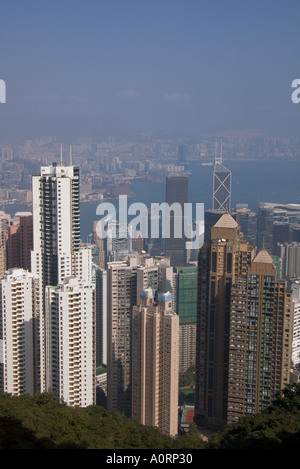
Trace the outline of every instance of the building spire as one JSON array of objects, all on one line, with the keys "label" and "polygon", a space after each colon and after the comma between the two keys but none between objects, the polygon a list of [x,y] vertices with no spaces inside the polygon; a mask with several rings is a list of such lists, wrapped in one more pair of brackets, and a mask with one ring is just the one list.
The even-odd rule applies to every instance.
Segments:
[{"label": "building spire", "polygon": [[221,141],[221,147],[220,156],[217,155],[217,148],[218,146],[217,141],[216,139],[215,146],[215,165],[218,164],[222,164],[222,138]]}]

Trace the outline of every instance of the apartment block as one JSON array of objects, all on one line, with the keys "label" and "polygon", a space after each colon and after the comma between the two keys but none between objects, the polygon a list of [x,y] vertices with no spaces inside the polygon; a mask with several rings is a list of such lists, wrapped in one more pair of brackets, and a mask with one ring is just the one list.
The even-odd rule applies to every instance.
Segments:
[{"label": "apartment block", "polygon": [[132,412],[132,392],[131,388],[132,380],[132,313],[133,307],[140,304],[140,291],[150,288],[157,293],[167,291],[172,287],[173,277],[173,269],[168,260],[162,257],[154,258],[144,254],[133,254],[128,256],[126,262],[114,262],[108,263],[107,274],[107,342],[108,346],[107,353],[108,375],[107,373],[108,410],[117,410],[130,417]]},{"label": "apartment block", "polygon": [[168,292],[164,294],[160,293],[155,297],[151,288],[140,291],[141,298],[140,305],[133,308],[132,317],[132,418],[143,424],[159,428],[163,434],[174,436],[178,434],[178,384],[179,362],[179,317],[173,312],[172,301],[172,294]]},{"label": "apartment block", "polygon": [[45,390],[54,392],[59,400],[73,406],[85,407],[95,404],[95,371],[96,367],[95,332],[95,285],[71,277],[55,287],[46,287],[46,294],[45,321],[48,326],[45,327],[46,335],[45,345],[46,365]]},{"label": "apartment block", "polygon": [[33,393],[39,391],[39,378],[38,371],[39,347],[37,331],[39,327],[39,281],[38,277],[23,269],[9,269],[3,276],[0,282],[0,298],[1,310],[0,321],[1,325],[0,332],[1,351],[0,374],[0,391],[17,396],[24,394],[28,394],[33,395]]},{"label": "apartment block", "polygon": [[285,281],[279,280],[273,261],[268,252],[263,248],[254,259],[254,249],[243,237],[238,223],[226,212],[214,226],[211,231],[211,240],[206,242],[199,252],[198,269],[197,343],[196,356],[196,416],[199,423],[204,421],[212,427],[218,428],[235,421],[241,416],[256,413],[270,404],[275,395],[289,383],[292,331],[292,298]]}]

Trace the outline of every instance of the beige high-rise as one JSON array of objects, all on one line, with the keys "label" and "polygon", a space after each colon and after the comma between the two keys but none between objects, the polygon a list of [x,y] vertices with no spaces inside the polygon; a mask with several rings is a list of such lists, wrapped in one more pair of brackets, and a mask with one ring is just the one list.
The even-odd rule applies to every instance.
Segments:
[{"label": "beige high-rise", "polygon": [[136,264],[128,262],[114,262],[108,263],[107,276],[107,383],[107,402],[108,410],[113,411],[118,411],[130,418],[131,412],[131,315],[131,311],[136,302]]},{"label": "beige high-rise", "polygon": [[292,305],[292,293],[287,290],[285,281],[277,279],[276,269],[272,259],[266,250],[261,250],[255,258],[248,270],[247,276],[240,277],[231,290],[230,336],[229,353],[227,423],[233,423],[244,415],[256,414],[262,411],[269,405],[275,397],[289,382],[291,361],[292,322],[293,318]]},{"label": "beige high-rise", "polygon": [[210,425],[219,427],[225,424],[227,420],[228,356],[230,325],[230,298],[231,286],[241,273],[246,273],[254,253],[254,249],[243,238],[238,225],[229,213],[224,213],[211,230],[211,241],[206,241],[199,251],[198,266],[198,288],[196,356],[196,388],[195,409],[196,415],[199,420],[205,419]]},{"label": "beige high-rise", "polygon": [[129,255],[127,260],[123,262],[108,262],[107,275],[107,361],[108,366],[107,381],[107,395],[108,409],[112,411],[118,411],[131,418],[132,413],[132,406],[135,402],[132,398],[132,361],[135,357],[132,348],[134,341],[132,334],[132,307],[140,305],[140,291],[150,288],[156,292],[172,291],[173,271],[168,260],[162,257],[154,258],[144,254],[137,255]]},{"label": "beige high-rise", "polygon": [[238,223],[226,212],[211,230],[211,240],[206,242],[199,252],[198,266],[197,344],[196,349],[196,415],[197,419],[213,427],[221,427],[243,415],[252,414],[261,410],[269,404],[275,396],[289,381],[292,308],[290,294],[287,290],[285,282],[277,280],[276,270],[267,251],[263,250],[254,258],[254,248],[244,240]]},{"label": "beige high-rise", "polygon": [[178,433],[178,383],[179,361],[179,316],[172,312],[172,295],[169,293],[156,295],[158,299],[154,299],[152,289],[148,289],[141,292],[141,305],[133,307],[132,318],[132,417],[144,425],[158,427],[163,434],[174,436]]}]

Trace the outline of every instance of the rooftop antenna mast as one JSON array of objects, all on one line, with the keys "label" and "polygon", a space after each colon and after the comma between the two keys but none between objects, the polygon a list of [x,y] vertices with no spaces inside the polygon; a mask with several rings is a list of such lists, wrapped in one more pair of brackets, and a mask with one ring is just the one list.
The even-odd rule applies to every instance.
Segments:
[{"label": "rooftop antenna mast", "polygon": [[62,142],[60,145],[60,162],[62,166]]},{"label": "rooftop antenna mast", "polygon": [[70,166],[72,166],[72,146],[70,143]]},{"label": "rooftop antenna mast", "polygon": [[221,154],[219,158],[217,155],[217,142],[216,140],[215,147],[215,164],[222,164],[222,138],[221,140]]}]

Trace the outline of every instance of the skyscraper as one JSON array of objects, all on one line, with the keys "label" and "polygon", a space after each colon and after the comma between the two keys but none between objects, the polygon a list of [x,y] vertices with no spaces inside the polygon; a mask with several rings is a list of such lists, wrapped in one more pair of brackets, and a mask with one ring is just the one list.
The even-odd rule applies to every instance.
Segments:
[{"label": "skyscraper", "polygon": [[196,348],[196,323],[197,301],[197,267],[194,265],[189,265],[187,266],[175,267],[174,270],[175,279],[176,311],[179,317],[180,344],[179,353],[179,369],[180,373],[186,372],[191,366],[195,366]]},{"label": "skyscraper", "polygon": [[94,244],[98,247],[99,251],[99,259],[96,263],[103,269],[105,269],[106,265],[106,257],[104,239],[103,240],[97,231],[97,227],[98,221],[94,221],[93,224],[93,240]]},{"label": "skyscraper", "polygon": [[41,174],[32,176],[33,210],[33,220],[34,232],[32,258],[32,271],[42,278],[42,295],[44,292],[44,288],[48,285],[54,286],[61,282],[65,277],[76,276],[75,256],[80,246],[80,210],[79,187],[79,167],[59,165],[55,163],[50,166],[41,168]]},{"label": "skyscraper", "polygon": [[93,264],[93,272],[94,280],[96,291],[96,334],[96,366],[98,367],[103,365],[107,365],[107,271],[99,266]]},{"label": "skyscraper", "polygon": [[18,267],[31,271],[31,251],[33,247],[33,217],[31,212],[19,212],[15,214],[15,222],[8,227],[8,235],[6,243],[6,265],[7,269]]},{"label": "skyscraper", "polygon": [[182,144],[178,145],[178,162],[179,164],[183,164],[186,163],[186,159],[187,149],[186,145]]},{"label": "skyscraper", "polygon": [[136,272],[137,264],[132,257],[126,262],[114,262],[108,263],[107,270],[107,358],[107,400],[108,410],[113,411],[118,411],[129,417],[131,416],[131,312],[133,307],[136,303]]},{"label": "skyscraper", "polygon": [[[151,256],[161,256],[165,249],[165,241],[162,237],[161,230],[162,232],[162,221],[161,212],[157,207],[152,207],[148,209],[148,226],[151,226],[151,223],[158,223],[160,236],[152,238],[150,235],[144,239],[144,246],[147,253]],[[151,230],[149,230],[149,231],[151,235]]]},{"label": "skyscraper", "polygon": [[11,216],[3,211],[0,211],[0,275],[1,277],[4,273],[6,269],[6,242],[8,234],[10,222],[11,222]]},{"label": "skyscraper", "polygon": [[290,379],[292,334],[293,326],[292,293],[287,290],[285,281],[278,280],[273,260],[266,250],[261,250],[248,268],[247,275],[240,275],[231,289],[231,297],[229,358],[228,381],[227,423],[236,422],[242,415],[253,415],[261,412],[267,408],[281,390],[289,384]]},{"label": "skyscraper", "polygon": [[221,217],[224,213],[224,211],[222,210],[218,210],[208,209],[210,210],[205,210],[205,228],[204,239],[206,240],[210,240],[211,236],[211,229]]},{"label": "skyscraper", "polygon": [[[92,283],[92,255],[91,248],[80,243],[79,167],[60,165],[55,164],[41,168],[40,174],[32,176],[33,206],[33,249],[31,259],[32,272],[40,279],[39,305],[40,317],[39,341],[40,345],[40,384],[42,392],[54,391],[59,397],[64,399],[68,402],[85,402],[81,395],[83,387],[88,384],[84,381],[84,375],[90,381],[91,355],[88,360],[79,355],[77,366],[81,368],[81,384],[77,379],[77,387],[73,386],[73,396],[67,396],[67,391],[63,386],[68,382],[66,376],[68,365],[72,360],[73,350],[64,348],[61,337],[78,327],[78,318],[72,309],[71,304],[67,306],[67,297],[72,302],[77,288],[81,295],[82,282]],[[94,319],[94,310],[91,314],[86,316],[84,325],[81,324],[81,345],[88,339],[94,347],[95,338],[91,336],[91,329],[95,334],[95,330],[91,323]],[[90,391],[85,390],[87,402],[91,403]],[[92,299],[87,299],[88,303],[93,304]],[[81,302],[78,307],[84,309]],[[58,337],[58,329],[61,335]],[[68,350],[70,354],[67,358]]]},{"label": "skyscraper", "polygon": [[[185,175],[169,175],[166,179],[166,202],[169,206],[169,207],[176,203],[179,207],[178,213],[174,211],[170,210],[170,237],[166,237],[165,243],[166,249],[166,256],[170,258],[171,265],[176,266],[185,265],[187,261],[186,245],[185,244],[186,240],[184,230],[184,204],[188,202],[188,177]],[[181,233],[177,233],[177,226]]]},{"label": "skyscraper", "polygon": [[112,411],[118,411],[130,417],[132,412],[132,338],[131,334],[132,328],[132,311],[134,306],[140,306],[140,291],[150,288],[156,291],[164,292],[172,290],[173,269],[169,264],[169,260],[162,258],[152,258],[144,254],[132,254],[123,262],[114,262],[108,263],[107,274],[107,314],[108,322],[107,329],[108,333],[107,382],[107,395],[108,409]]},{"label": "skyscraper", "polygon": [[244,237],[252,246],[256,246],[257,228],[257,217],[255,213],[251,211],[248,207],[241,207],[237,205],[235,210],[236,220],[240,227],[241,231],[243,233]]},{"label": "skyscraper", "polygon": [[215,161],[213,181],[213,210],[230,211],[231,207],[231,172],[223,165],[222,160],[222,151],[221,153],[221,157],[215,157]]},{"label": "skyscraper", "polygon": [[200,423],[204,418],[211,427],[221,427],[243,415],[252,414],[261,410],[270,403],[275,396],[289,380],[289,370],[291,319],[291,301],[284,282],[277,280],[276,270],[271,258],[265,250],[261,251],[254,260],[254,248],[241,236],[239,224],[226,212],[212,228],[211,241],[207,241],[199,251],[198,268],[197,346],[196,357],[196,416]]},{"label": "skyscraper", "polygon": [[0,368],[0,387],[1,391],[17,396],[21,394],[32,394],[39,390],[38,360],[38,337],[36,333],[38,329],[39,319],[38,301],[39,289],[39,281],[37,277],[24,269],[9,269],[3,276],[0,282],[0,303],[1,307],[0,322],[0,339],[2,352]]},{"label": "skyscraper", "polygon": [[257,246],[258,250],[265,249],[271,254],[273,253],[273,232],[274,214],[272,208],[261,204],[258,211],[257,226]]},{"label": "skyscraper", "polygon": [[300,274],[300,243],[292,242],[294,243],[286,243],[278,244],[276,251],[280,257],[282,261],[282,274],[283,278],[290,279],[295,279],[299,278]]},{"label": "skyscraper", "polygon": [[105,229],[103,237],[101,231],[103,229],[97,221],[94,222],[94,239],[95,243],[99,248],[99,265],[106,269],[107,263],[111,262],[122,261],[126,259],[128,255],[134,253],[134,241],[130,227],[126,226],[124,227],[120,226],[118,222],[112,219],[109,224]]},{"label": "skyscraper", "polygon": [[46,286],[45,305],[45,322],[50,326],[45,328],[45,341],[48,345],[46,349],[46,358],[45,389],[54,392],[57,398],[69,405],[84,407],[95,404],[95,373],[96,365],[95,334],[95,286],[90,282],[86,282],[73,278],[67,278],[56,287]]},{"label": "skyscraper", "polygon": [[132,318],[132,418],[143,424],[159,428],[161,432],[167,435],[174,436],[178,433],[178,377],[179,355],[179,317],[173,311],[171,292],[155,294],[151,287],[140,292],[141,298],[139,306],[133,307]]},{"label": "skyscraper", "polygon": [[206,241],[199,252],[198,265],[198,284],[197,293],[198,297],[197,316],[196,379],[196,397],[195,408],[196,414],[200,420],[204,414],[212,425],[221,425],[226,422],[227,402],[228,349],[229,344],[230,308],[230,296],[231,286],[235,278],[242,270],[246,271],[254,250],[243,240],[237,223],[229,214],[225,212],[212,229],[211,236],[211,241]]}]

